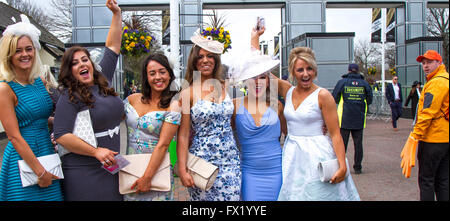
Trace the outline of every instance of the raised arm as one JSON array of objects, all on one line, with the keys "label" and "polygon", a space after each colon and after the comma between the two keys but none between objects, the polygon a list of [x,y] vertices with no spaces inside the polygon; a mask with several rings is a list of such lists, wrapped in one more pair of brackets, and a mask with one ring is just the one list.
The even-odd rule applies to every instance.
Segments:
[{"label": "raised arm", "polygon": [[122,37],[122,16],[120,6],[119,8],[116,0],[107,0],[106,5],[111,11],[113,15],[110,27],[105,44],[105,46],[112,50],[113,51],[117,54],[121,53],[120,52],[121,43]]}]

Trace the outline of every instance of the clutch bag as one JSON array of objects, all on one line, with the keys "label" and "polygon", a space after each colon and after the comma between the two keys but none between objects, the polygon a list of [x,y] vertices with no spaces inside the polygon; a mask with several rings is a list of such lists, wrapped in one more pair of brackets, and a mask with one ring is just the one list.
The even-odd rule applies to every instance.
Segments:
[{"label": "clutch bag", "polygon": [[[321,181],[324,182],[329,182],[339,168],[339,163],[337,159],[334,159],[326,161],[320,162],[319,162],[318,166],[319,176]],[[345,177],[348,177],[350,169],[349,170],[349,166],[347,158],[345,158],[347,169],[347,171]]]},{"label": "clutch bag", "polygon": [[[120,194],[127,194],[136,192],[136,190],[130,188],[137,180],[143,176],[151,158],[151,154],[134,154],[132,155],[124,155],[123,157],[131,163],[119,171],[119,190]],[[171,187],[170,159],[169,153],[167,152],[163,159],[161,164],[157,171],[154,175],[151,181],[151,190],[156,191],[170,191]]]},{"label": "clutch bag", "polygon": [[[190,153],[188,153],[187,165],[188,171],[192,178],[196,187],[201,189],[204,191],[208,191],[213,185],[217,176],[219,171],[218,167],[210,163],[205,160]],[[175,172],[178,176],[178,166],[175,166]]]},{"label": "clutch bag", "polygon": [[[78,112],[74,125],[73,134],[92,146],[96,148],[97,146],[97,142],[92,125],[92,122],[90,116],[89,109],[86,110]],[[62,156],[70,152],[61,145],[58,144],[58,153],[61,157]]]},{"label": "clutch bag", "polygon": [[[38,157],[37,158],[46,171],[62,179],[64,178],[64,177],[61,165],[61,161],[59,155],[55,153],[56,154],[54,154]],[[22,186],[25,187],[37,184],[38,182],[38,177],[28,165],[24,160],[18,160],[19,171],[21,180],[22,182]]]}]

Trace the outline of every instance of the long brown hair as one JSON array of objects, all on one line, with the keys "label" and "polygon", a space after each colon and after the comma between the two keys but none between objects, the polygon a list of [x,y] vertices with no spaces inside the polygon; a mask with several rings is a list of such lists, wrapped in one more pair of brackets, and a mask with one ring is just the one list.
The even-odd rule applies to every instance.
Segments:
[{"label": "long brown hair", "polygon": [[74,103],[78,103],[77,99],[87,106],[92,108],[95,101],[88,85],[80,82],[73,76],[72,69],[72,63],[75,52],[83,51],[87,55],[89,59],[92,64],[94,72],[93,74],[94,78],[94,85],[98,85],[100,93],[104,96],[110,95],[113,96],[118,96],[114,89],[109,87],[108,80],[96,69],[89,52],[86,48],[79,46],[73,46],[66,51],[63,56],[59,74],[58,81],[60,87],[68,89],[69,97],[70,101]]},{"label": "long brown hair", "polygon": [[[188,59],[186,72],[185,77],[185,79],[191,86],[193,82],[194,72],[194,71],[198,71],[196,67],[197,62],[199,58],[199,52],[201,48],[200,46],[194,45],[190,52],[189,58]],[[222,67],[220,55],[218,54],[213,53],[213,57],[215,62],[215,65],[213,71],[213,78],[218,80],[223,83],[224,83],[224,79],[222,77]]]},{"label": "long brown hair", "polygon": [[168,108],[172,99],[172,97],[178,93],[178,88],[171,88],[172,83],[175,79],[174,71],[170,66],[170,64],[166,56],[161,54],[150,54],[146,59],[143,66],[141,74],[142,89],[141,94],[142,92],[141,103],[148,103],[151,98],[151,88],[148,81],[147,73],[147,69],[148,65],[152,60],[157,62],[160,64],[168,71],[170,78],[167,88],[162,91],[160,101],[157,105],[161,108]]}]

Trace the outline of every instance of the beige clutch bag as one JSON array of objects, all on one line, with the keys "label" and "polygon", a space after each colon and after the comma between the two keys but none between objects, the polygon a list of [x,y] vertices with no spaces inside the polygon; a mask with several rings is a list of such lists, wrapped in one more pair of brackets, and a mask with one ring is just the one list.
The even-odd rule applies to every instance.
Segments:
[{"label": "beige clutch bag", "polygon": [[[136,192],[136,190],[130,188],[138,179],[142,177],[150,161],[151,154],[135,154],[133,155],[124,155],[123,157],[131,163],[119,171],[119,190],[120,194],[126,194]],[[152,179],[151,184],[151,191],[170,191],[171,187],[170,157],[168,152],[164,157],[164,158],[160,166],[155,174]]]},{"label": "beige clutch bag", "polygon": [[[188,153],[187,166],[189,173],[192,177],[195,185],[196,187],[201,189],[204,191],[208,191],[213,185],[217,176],[219,171],[218,167],[210,163],[205,160],[190,153]],[[178,175],[178,165],[176,165],[175,168],[174,172]]]}]

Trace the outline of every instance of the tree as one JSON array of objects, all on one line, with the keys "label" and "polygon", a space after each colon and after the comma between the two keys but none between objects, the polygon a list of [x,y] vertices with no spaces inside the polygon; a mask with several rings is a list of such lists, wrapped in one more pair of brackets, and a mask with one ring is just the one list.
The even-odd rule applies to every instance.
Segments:
[{"label": "tree", "polygon": [[448,72],[449,64],[449,9],[447,8],[429,8],[427,11],[427,24],[428,32],[429,32],[431,36],[440,37],[444,38],[443,39],[442,45],[443,47],[443,52],[442,54],[443,60]]},{"label": "tree", "polygon": [[368,68],[380,65],[381,61],[380,52],[378,49],[379,48],[376,43],[371,43],[367,40],[364,39],[357,42],[355,46],[354,55],[354,59],[356,64],[358,64],[361,73],[363,73],[365,77],[369,77],[368,72]]},{"label": "tree", "polygon": [[57,38],[66,43],[69,42],[72,37],[72,6],[71,4],[72,0],[51,0],[50,4],[54,10],[50,10],[49,16],[53,22],[49,26],[48,30],[54,34]]},{"label": "tree", "polygon": [[28,0],[7,0],[8,5],[20,11],[30,17],[40,25],[46,29],[49,30],[50,24],[52,23],[52,19],[48,16],[44,12],[39,6],[37,6],[30,1]]}]

